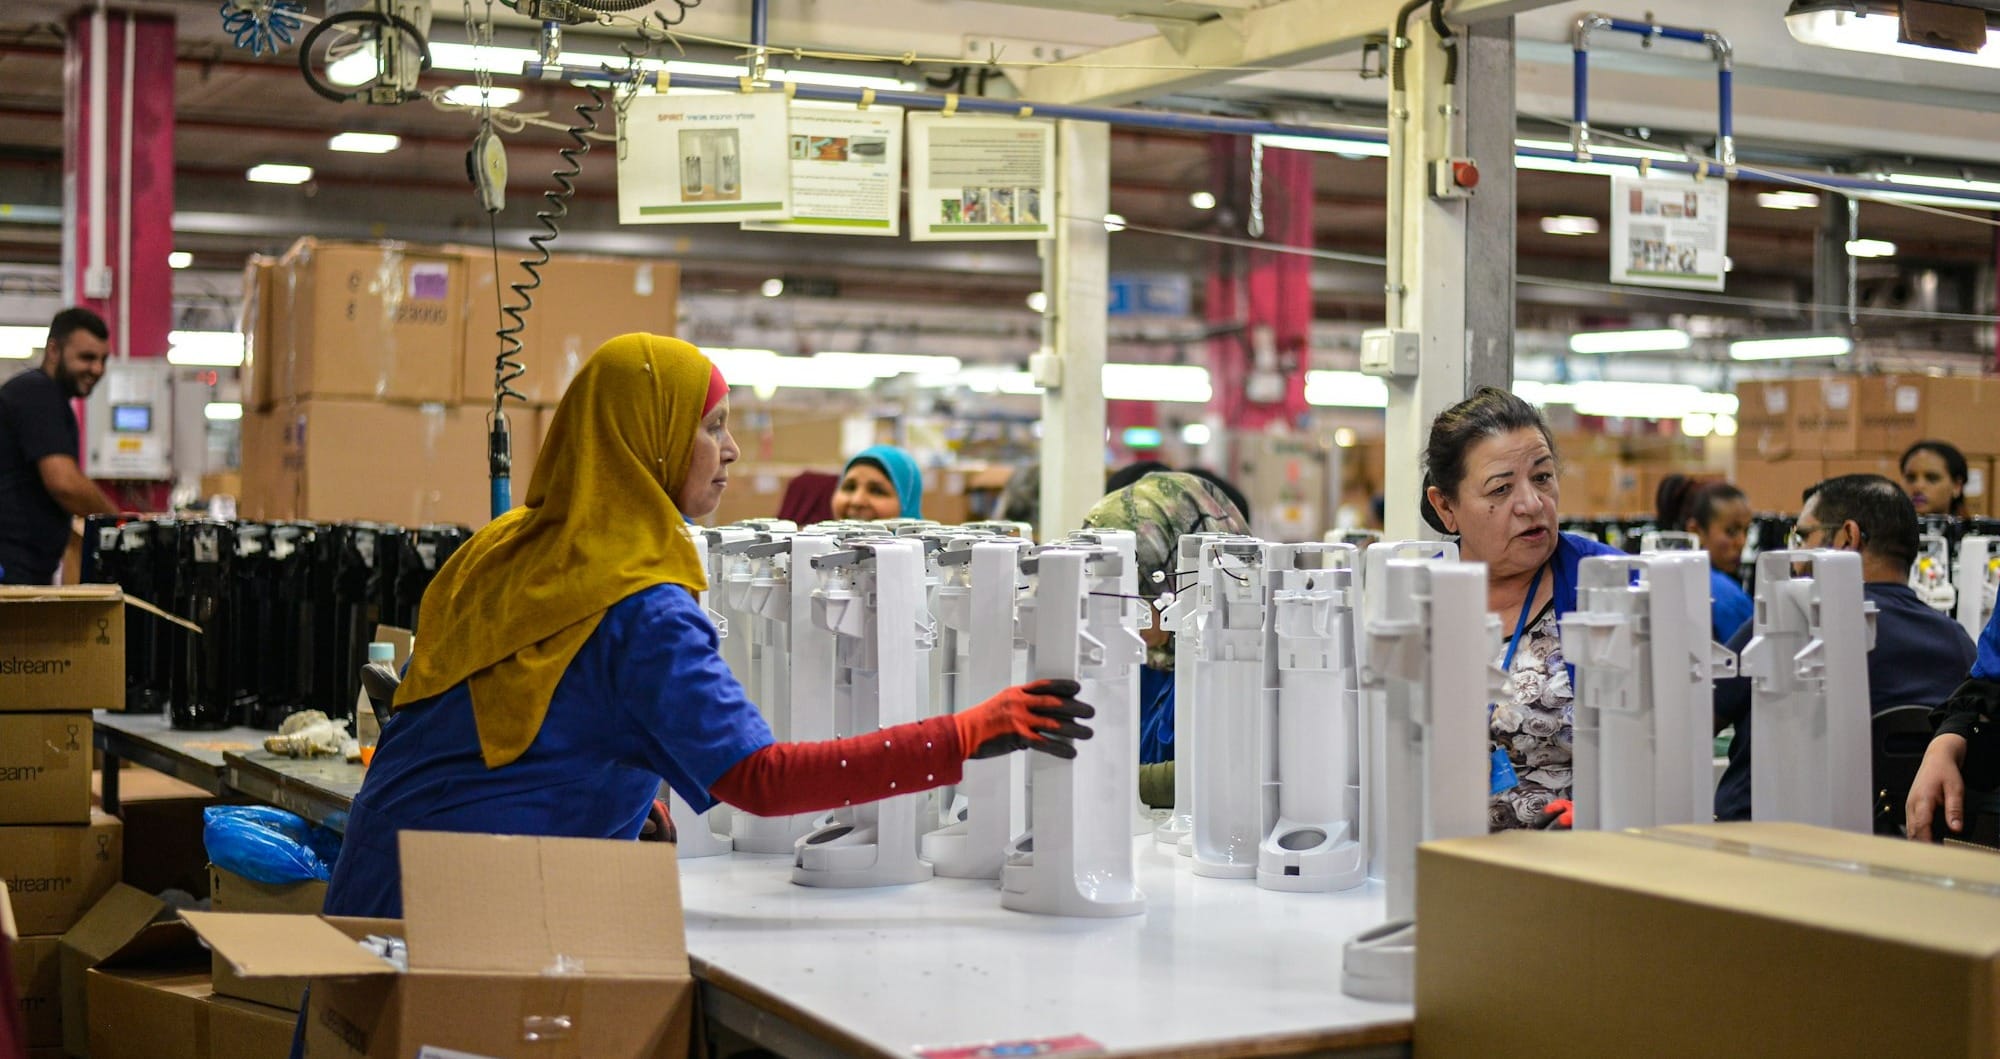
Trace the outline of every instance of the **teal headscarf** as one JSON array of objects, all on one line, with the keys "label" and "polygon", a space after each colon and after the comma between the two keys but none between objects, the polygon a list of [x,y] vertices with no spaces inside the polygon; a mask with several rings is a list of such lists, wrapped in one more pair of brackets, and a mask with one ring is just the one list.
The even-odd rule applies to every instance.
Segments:
[{"label": "teal headscarf", "polygon": [[882,471],[895,487],[900,505],[899,518],[921,518],[922,479],[920,470],[914,459],[899,448],[886,445],[875,445],[861,451],[848,462],[845,469],[850,469],[857,463],[867,463]]}]

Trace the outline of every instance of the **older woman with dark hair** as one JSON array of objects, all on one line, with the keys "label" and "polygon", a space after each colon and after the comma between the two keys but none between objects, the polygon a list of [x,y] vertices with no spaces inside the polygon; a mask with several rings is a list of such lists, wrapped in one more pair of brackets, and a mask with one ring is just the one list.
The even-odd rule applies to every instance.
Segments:
[{"label": "older woman with dark hair", "polygon": [[1425,483],[1422,517],[1434,530],[1457,538],[1461,559],[1487,564],[1489,609],[1508,631],[1500,662],[1510,675],[1511,691],[1490,708],[1491,772],[1489,827],[1498,831],[1541,823],[1545,809],[1569,799],[1572,780],[1572,679],[1561,650],[1557,622],[1576,607],[1578,564],[1586,556],[1623,553],[1609,546],[1556,529],[1560,494],[1557,455],[1549,429],[1538,411],[1517,395],[1486,386],[1440,414],[1434,422],[1424,454]]}]

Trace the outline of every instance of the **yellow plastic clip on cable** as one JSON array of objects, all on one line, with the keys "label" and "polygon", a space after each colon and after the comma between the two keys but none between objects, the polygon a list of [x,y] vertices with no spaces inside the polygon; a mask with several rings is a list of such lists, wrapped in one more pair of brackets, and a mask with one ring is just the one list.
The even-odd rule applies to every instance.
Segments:
[{"label": "yellow plastic clip on cable", "polygon": [[798,90],[798,82],[789,80],[784,83],[784,92],[788,100],[795,98]]},{"label": "yellow plastic clip on cable", "polygon": [[1033,113],[1033,107],[1029,105],[1022,105],[1017,112],[1017,118],[1026,119],[1031,117]]},{"label": "yellow plastic clip on cable", "polygon": [[856,110],[867,110],[873,103],[876,96],[876,90],[871,87],[866,87],[862,89],[861,97],[856,105]]},{"label": "yellow plastic clip on cable", "polygon": [[1638,173],[1643,178],[1650,177],[1651,159],[1642,157],[1638,163]]},{"label": "yellow plastic clip on cable", "polygon": [[959,95],[955,93],[947,93],[944,103],[941,108],[940,113],[947,117],[955,114],[958,108],[959,100]]},{"label": "yellow plastic clip on cable", "polygon": [[750,75],[743,75],[738,77],[740,91],[747,94],[753,91],[755,86],[755,81]]},{"label": "yellow plastic clip on cable", "polygon": [[1709,173],[1709,163],[1705,160],[1700,161],[1694,174],[1695,181],[1705,181]]},{"label": "yellow plastic clip on cable", "polygon": [[664,94],[669,91],[671,77],[669,71],[663,67],[655,74],[655,88],[659,93]]}]

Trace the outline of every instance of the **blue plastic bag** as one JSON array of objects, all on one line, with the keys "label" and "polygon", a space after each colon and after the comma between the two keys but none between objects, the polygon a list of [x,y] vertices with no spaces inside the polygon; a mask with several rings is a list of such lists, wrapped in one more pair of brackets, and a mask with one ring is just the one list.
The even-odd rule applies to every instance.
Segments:
[{"label": "blue plastic bag", "polygon": [[330,879],[330,865],[337,859],[341,837],[327,828],[311,825],[295,814],[269,806],[217,806],[204,809],[204,844],[211,863],[262,884],[275,885]]}]

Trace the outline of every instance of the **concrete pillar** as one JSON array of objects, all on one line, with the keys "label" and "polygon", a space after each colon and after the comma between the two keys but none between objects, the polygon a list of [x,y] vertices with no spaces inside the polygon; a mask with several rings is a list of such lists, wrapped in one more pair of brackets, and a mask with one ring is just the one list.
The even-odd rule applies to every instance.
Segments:
[{"label": "concrete pillar", "polygon": [[1039,539],[1046,540],[1080,528],[1083,517],[1103,494],[1106,416],[1101,375],[1107,342],[1108,235],[1101,220],[1109,208],[1109,127],[1100,123],[1061,121],[1056,132],[1056,183],[1052,206],[1057,225],[1056,238],[1044,244],[1045,350],[1036,357],[1032,369],[1043,386]]}]

